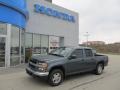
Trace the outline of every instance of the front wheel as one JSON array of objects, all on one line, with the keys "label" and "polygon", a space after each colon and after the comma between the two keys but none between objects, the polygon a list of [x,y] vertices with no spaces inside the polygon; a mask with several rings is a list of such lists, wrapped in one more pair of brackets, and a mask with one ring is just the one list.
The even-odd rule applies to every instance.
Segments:
[{"label": "front wheel", "polygon": [[49,84],[53,86],[57,86],[63,82],[63,77],[64,79],[63,72],[61,70],[57,69],[56,69],[52,71],[51,71],[49,76],[48,79]]},{"label": "front wheel", "polygon": [[95,74],[97,75],[101,75],[103,73],[104,65],[101,63],[99,63],[96,67]]}]

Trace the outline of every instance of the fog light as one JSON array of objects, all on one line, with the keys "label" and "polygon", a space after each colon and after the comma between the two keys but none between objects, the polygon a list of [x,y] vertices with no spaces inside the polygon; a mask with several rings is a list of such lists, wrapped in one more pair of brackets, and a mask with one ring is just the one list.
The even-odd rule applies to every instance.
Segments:
[{"label": "fog light", "polygon": [[42,68],[38,68],[38,70],[43,71],[45,70]]}]

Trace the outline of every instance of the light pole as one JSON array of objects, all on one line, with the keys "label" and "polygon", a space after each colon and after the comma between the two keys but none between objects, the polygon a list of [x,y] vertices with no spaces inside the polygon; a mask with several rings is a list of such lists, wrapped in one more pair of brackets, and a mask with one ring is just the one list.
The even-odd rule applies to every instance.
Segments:
[{"label": "light pole", "polygon": [[88,45],[88,40],[89,36],[90,36],[88,32],[87,31],[85,35],[84,35],[86,38],[86,48]]}]

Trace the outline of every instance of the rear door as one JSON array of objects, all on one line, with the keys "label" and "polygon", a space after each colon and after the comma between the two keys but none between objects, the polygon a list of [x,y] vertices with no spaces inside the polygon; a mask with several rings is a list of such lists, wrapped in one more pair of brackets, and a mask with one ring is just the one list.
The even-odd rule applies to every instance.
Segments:
[{"label": "rear door", "polygon": [[92,49],[84,49],[85,57],[85,64],[86,68],[85,66],[86,70],[90,70],[94,69],[96,65],[96,61],[94,55],[92,51]]}]

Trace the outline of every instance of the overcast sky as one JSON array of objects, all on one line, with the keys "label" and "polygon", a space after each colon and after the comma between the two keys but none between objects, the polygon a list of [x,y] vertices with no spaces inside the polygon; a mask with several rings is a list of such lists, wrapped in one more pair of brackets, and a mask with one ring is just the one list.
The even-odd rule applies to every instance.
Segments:
[{"label": "overcast sky", "polygon": [[79,13],[79,24],[80,30],[79,28],[80,37],[79,35],[80,41],[80,43],[86,41],[86,40],[85,36],[84,36],[86,32],[89,32],[90,35],[89,38],[90,41],[94,41],[98,40],[101,41],[105,41],[107,43],[120,42],[120,0],[53,0],[53,3],[58,4],[56,5],[62,6],[69,9],[76,11]]}]

